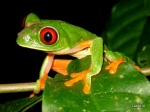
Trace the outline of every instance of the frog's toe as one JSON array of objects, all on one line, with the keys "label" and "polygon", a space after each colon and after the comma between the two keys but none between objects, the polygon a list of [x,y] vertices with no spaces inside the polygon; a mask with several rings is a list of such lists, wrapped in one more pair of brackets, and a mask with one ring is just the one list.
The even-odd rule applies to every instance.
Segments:
[{"label": "frog's toe", "polygon": [[91,87],[86,79],[84,81],[84,85],[83,92],[86,94],[90,94],[91,90]]},{"label": "frog's toe", "polygon": [[118,60],[111,62],[107,67],[106,65],[105,69],[110,71],[108,72],[111,74],[115,74],[117,70],[119,65],[123,62],[126,62],[122,59],[124,58],[119,58]]},{"label": "frog's toe", "polygon": [[30,95],[29,97],[31,98],[35,96],[35,94],[41,93],[39,92],[44,88],[45,84],[44,80],[41,79],[43,78],[39,79],[36,81],[36,84],[34,90]]},{"label": "frog's toe", "polygon": [[72,79],[73,78],[80,76],[79,75],[81,74],[79,73],[73,73],[70,75]]},{"label": "frog's toe", "polygon": [[90,86],[87,80],[86,81],[86,77],[88,73],[90,70],[90,69],[77,73],[75,73],[71,74],[72,79],[65,82],[64,84],[67,86],[73,86],[73,84],[81,80],[85,81],[84,82],[84,86],[83,91],[85,94],[89,94],[90,92]]},{"label": "frog's toe", "polygon": [[65,84],[67,86],[73,86],[73,84],[79,81],[84,79],[86,77],[87,73],[86,74],[84,70],[83,72],[77,73],[75,73],[71,74],[71,76],[73,79],[66,81]]},{"label": "frog's toe", "polygon": [[34,97],[36,95],[34,94],[36,93],[32,92],[29,97],[30,98]]}]

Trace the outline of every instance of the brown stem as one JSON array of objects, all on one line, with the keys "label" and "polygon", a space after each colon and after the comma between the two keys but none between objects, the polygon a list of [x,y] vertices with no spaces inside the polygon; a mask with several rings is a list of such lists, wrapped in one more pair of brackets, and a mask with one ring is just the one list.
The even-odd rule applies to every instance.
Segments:
[{"label": "brown stem", "polygon": [[6,84],[0,84],[0,93],[8,93],[21,92],[26,92],[33,91],[35,86],[35,82],[30,82],[28,83],[20,83]]},{"label": "brown stem", "polygon": [[[6,84],[0,84],[0,93],[9,93],[24,92],[28,92],[33,91],[35,86],[35,82],[29,82],[27,83],[20,83]],[[145,76],[150,76],[150,67],[146,68],[141,68],[141,71],[140,72]]]},{"label": "brown stem", "polygon": [[146,76],[150,76],[150,67],[146,68],[141,68],[141,70],[140,70],[143,75]]}]

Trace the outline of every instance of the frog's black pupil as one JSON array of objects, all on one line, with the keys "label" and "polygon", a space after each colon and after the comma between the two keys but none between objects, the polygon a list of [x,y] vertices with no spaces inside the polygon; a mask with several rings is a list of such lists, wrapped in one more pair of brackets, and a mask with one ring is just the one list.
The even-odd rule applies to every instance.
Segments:
[{"label": "frog's black pupil", "polygon": [[46,32],[44,35],[44,39],[46,42],[50,42],[52,39],[52,34],[50,32]]}]

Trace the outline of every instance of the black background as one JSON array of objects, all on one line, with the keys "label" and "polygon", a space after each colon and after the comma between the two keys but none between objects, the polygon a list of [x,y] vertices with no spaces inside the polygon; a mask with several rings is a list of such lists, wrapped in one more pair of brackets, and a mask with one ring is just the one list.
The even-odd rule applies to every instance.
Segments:
[{"label": "black background", "polygon": [[[0,82],[1,84],[6,83],[12,83],[31,82],[35,81],[39,77],[39,73],[41,65],[45,56],[46,56],[46,53],[39,51],[34,50],[20,47],[16,43],[17,33],[23,29],[21,26],[22,21],[25,16],[31,12],[35,13],[36,14],[42,19],[57,19],[65,21],[84,28],[94,33],[99,36],[101,36],[101,34],[104,29],[112,8],[114,4],[118,2],[118,0],[94,0],[90,1],[86,0],[87,1],[67,0],[68,1],[62,0],[58,1],[58,0],[14,0],[12,1],[4,1],[6,2],[0,5],[4,7],[1,10],[1,17],[0,15],[1,21],[1,41],[0,39],[1,51],[0,56],[1,56],[0,60],[1,64],[1,75]],[[14,93],[12,96],[9,94],[5,94],[6,98],[2,100],[2,98],[3,94],[0,95],[0,100],[6,102],[8,97],[12,99],[16,99],[15,98],[14,96],[18,93]],[[22,98],[23,93],[19,94]]]},{"label": "black background", "polygon": [[23,29],[21,25],[23,18],[31,12],[35,13],[36,14],[42,19],[57,19],[65,21],[84,28],[100,36],[105,26],[110,14],[112,6],[118,1],[116,0],[103,0],[95,1],[97,0],[83,2],[79,1],[71,0],[73,1],[65,1],[67,2],[61,1],[62,2],[51,0],[18,0],[11,3],[9,2],[9,5],[11,4],[11,7],[9,6],[6,4],[6,10],[4,10],[4,14],[1,14],[1,18],[3,19],[1,25],[1,57],[2,55],[1,62],[1,71],[2,71],[1,75],[4,78],[0,77],[0,83],[11,83],[20,82],[35,81],[36,77],[38,78],[38,74],[43,60],[46,55],[44,52],[34,50],[20,47],[16,43],[17,33]]}]

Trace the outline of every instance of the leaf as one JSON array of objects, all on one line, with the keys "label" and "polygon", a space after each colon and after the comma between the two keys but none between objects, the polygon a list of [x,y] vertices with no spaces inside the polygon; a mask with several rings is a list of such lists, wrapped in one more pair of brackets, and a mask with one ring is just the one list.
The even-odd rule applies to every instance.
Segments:
[{"label": "leaf", "polygon": [[[42,108],[42,112],[65,112],[69,110],[73,112],[85,112],[92,111],[96,112],[109,111],[128,112],[126,111],[133,112],[145,112],[149,110],[150,104],[150,83],[147,78],[143,76],[140,72],[136,71],[132,65],[126,62],[121,64],[116,74],[112,75],[106,70],[104,68],[107,64],[105,61],[101,72],[97,75],[92,77],[92,83],[91,94],[87,95],[82,92],[83,86],[83,81],[78,82],[71,87],[67,87],[63,84],[66,80],[71,79],[70,76],[62,76],[61,74],[57,74],[54,78],[47,78],[46,83],[43,95]],[[77,60],[74,60],[74,62],[73,66],[78,66],[78,64],[75,64]],[[89,62],[85,58],[84,61],[82,60],[85,64]]]},{"label": "leaf", "polygon": [[150,45],[147,45],[143,47],[142,51],[138,53],[138,57],[137,60],[138,58],[138,63],[140,66],[141,67],[150,67]]},{"label": "leaf", "polygon": [[150,16],[150,1],[149,0],[145,0],[145,9],[148,15]]},{"label": "leaf", "polygon": [[[148,65],[149,61],[149,55],[150,57],[149,53],[149,49],[148,51],[149,47],[148,47],[150,44],[150,32],[149,34],[150,26],[150,20],[147,20],[145,27],[144,26],[143,32],[140,38],[138,48],[137,46],[137,50],[135,54],[135,58],[137,62],[137,64],[141,67],[150,67],[149,63]],[[144,58],[146,58],[146,61],[147,65],[143,65],[140,61],[141,60],[142,62],[143,58],[145,60]],[[146,48],[144,52],[143,53],[143,48]]]},{"label": "leaf", "polygon": [[41,97],[42,96],[36,96],[32,98],[27,97],[15,100],[7,102],[3,104],[0,104],[0,111],[3,112],[21,112],[19,111],[23,112],[28,109],[32,107],[34,105],[40,101]]},{"label": "leaf", "polygon": [[133,57],[136,51],[139,41],[141,35],[143,31],[143,29],[147,20],[147,16],[145,12],[144,5],[144,1],[142,0],[120,0],[120,2],[113,7],[110,18],[107,25],[106,29],[104,32],[105,36],[104,37],[105,42],[106,40],[106,44],[112,51],[116,51],[121,52],[129,57],[133,59]]}]

